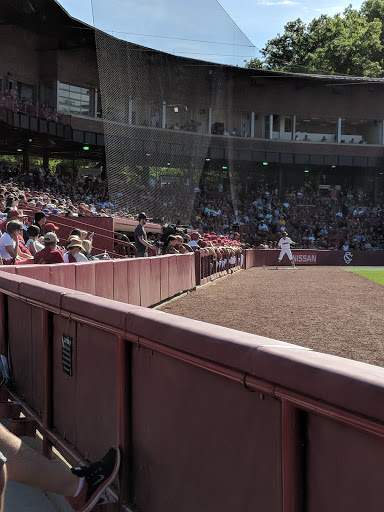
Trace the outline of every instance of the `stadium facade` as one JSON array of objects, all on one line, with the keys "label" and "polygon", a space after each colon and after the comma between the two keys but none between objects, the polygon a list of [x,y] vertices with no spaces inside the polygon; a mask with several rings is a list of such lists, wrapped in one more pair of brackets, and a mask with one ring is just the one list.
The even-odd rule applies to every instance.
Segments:
[{"label": "stadium facade", "polygon": [[[106,122],[114,126],[114,142],[127,148],[136,165],[144,169],[154,166],[180,168],[181,156],[184,169],[200,167],[200,171],[234,172],[246,189],[250,180],[267,181],[280,189],[302,186],[309,181],[319,187],[363,187],[374,196],[383,191],[384,147],[384,81],[380,79],[296,74],[234,67],[179,57],[120,41],[70,17],[54,0],[5,1],[1,5],[1,31],[0,88],[3,94],[0,109],[0,154],[24,154],[24,167],[28,167],[28,156],[43,156],[46,162],[51,158],[89,158],[105,164]],[[142,57],[139,63],[144,74],[146,86],[136,87],[126,69],[122,75],[122,52],[113,51],[117,46]],[[108,70],[108,99],[112,90],[124,100],[114,103],[102,101]],[[110,64],[105,70],[105,58]]]}]

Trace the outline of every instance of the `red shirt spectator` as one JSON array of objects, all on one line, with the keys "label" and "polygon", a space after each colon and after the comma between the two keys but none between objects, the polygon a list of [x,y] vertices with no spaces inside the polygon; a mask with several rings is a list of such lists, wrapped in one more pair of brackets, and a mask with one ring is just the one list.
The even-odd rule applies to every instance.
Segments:
[{"label": "red shirt spectator", "polygon": [[34,264],[48,264],[65,263],[62,254],[57,250],[50,246],[43,249],[35,254],[33,261]]},{"label": "red shirt spectator", "polygon": [[51,232],[44,235],[44,240],[45,248],[35,254],[33,262],[36,264],[46,264],[65,263],[62,255],[56,248],[58,240],[56,234]]}]

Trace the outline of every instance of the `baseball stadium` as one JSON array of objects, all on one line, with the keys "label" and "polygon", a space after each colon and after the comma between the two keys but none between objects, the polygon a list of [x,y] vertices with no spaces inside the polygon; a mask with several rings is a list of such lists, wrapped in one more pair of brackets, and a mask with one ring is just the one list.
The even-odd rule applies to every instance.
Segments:
[{"label": "baseball stadium", "polygon": [[148,2],[143,5],[127,0],[91,0],[93,24],[73,18],[57,0],[3,0],[0,9],[0,200],[2,211],[0,230],[0,512],[192,512],[324,512],[375,512],[381,509],[384,466],[384,307],[384,78],[286,72],[244,67],[244,61],[253,59],[254,45],[215,0],[194,3]]}]

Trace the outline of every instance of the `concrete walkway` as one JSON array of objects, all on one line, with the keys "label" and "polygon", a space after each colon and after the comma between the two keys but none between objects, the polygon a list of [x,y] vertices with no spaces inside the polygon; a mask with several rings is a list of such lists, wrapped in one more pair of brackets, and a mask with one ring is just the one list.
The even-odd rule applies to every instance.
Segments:
[{"label": "concrete walkway", "polygon": [[13,482],[9,482],[7,488],[5,498],[5,512],[65,512],[73,511],[64,498],[59,496],[48,493],[47,494],[41,491],[25,485]]}]

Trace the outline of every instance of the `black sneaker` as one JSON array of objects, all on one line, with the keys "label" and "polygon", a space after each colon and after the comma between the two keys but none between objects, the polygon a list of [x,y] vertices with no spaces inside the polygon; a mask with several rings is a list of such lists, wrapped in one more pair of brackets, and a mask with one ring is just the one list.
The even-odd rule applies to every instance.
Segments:
[{"label": "black sneaker", "polygon": [[118,472],[120,464],[120,453],[118,447],[113,446],[101,460],[88,466],[72,468],[72,473],[79,477],[84,477],[85,481],[78,496],[74,497],[65,497],[75,512],[88,512],[92,510],[107,487],[114,479]]}]

